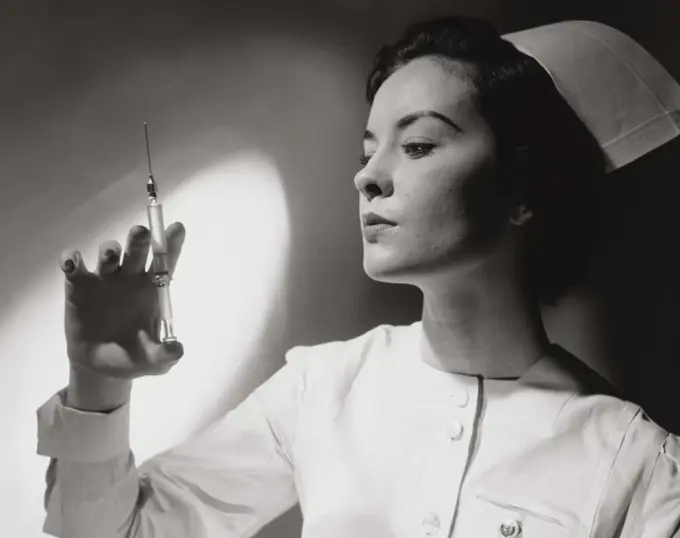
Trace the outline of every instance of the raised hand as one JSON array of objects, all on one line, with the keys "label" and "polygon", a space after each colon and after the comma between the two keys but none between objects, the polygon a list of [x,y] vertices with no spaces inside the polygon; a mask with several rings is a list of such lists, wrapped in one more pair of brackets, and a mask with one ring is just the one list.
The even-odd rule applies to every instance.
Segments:
[{"label": "raised hand", "polygon": [[[100,244],[97,266],[93,273],[88,270],[78,250],[65,250],[61,256],[61,267],[65,274],[65,330],[68,356],[73,370],[108,379],[132,379],[143,376],[164,374],[177,363],[184,353],[180,342],[162,343],[158,340],[159,326],[158,296],[151,271],[144,270],[150,249],[150,232],[145,226],[135,226],[130,231],[121,257],[121,244],[112,239]],[[168,264],[171,276],[175,269],[185,237],[184,225],[177,222],[167,227]]]}]

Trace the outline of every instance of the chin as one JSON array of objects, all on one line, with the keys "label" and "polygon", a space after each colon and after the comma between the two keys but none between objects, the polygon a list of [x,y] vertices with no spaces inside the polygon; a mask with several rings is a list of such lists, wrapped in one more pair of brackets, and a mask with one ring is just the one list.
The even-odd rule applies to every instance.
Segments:
[{"label": "chin", "polygon": [[381,259],[371,258],[365,255],[363,265],[364,271],[369,278],[379,282],[399,284],[414,284],[424,276],[428,271],[420,264],[405,260],[398,260],[386,258]]},{"label": "chin", "polygon": [[449,282],[453,279],[459,278],[479,266],[482,260],[472,257],[466,257],[461,253],[430,257],[426,259],[415,256],[406,257],[396,256],[392,253],[381,253],[364,251],[363,265],[364,271],[369,278],[379,282],[412,285],[418,287],[432,283],[433,279],[437,281],[442,279]]},{"label": "chin", "polygon": [[384,283],[405,284],[410,284],[411,282],[406,275],[400,272],[396,271],[388,271],[384,270],[378,271],[372,269],[364,268],[365,272],[368,277],[375,281]]}]

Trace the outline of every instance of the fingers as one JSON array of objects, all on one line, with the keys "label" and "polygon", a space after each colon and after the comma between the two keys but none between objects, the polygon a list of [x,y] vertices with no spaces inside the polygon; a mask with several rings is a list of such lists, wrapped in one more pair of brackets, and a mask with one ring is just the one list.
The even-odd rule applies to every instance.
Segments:
[{"label": "fingers", "polygon": [[168,250],[168,265],[170,276],[172,276],[175,270],[186,236],[186,231],[182,223],[178,222],[175,222],[167,227],[166,231]]},{"label": "fingers", "polygon": [[150,335],[152,341],[157,344],[161,343],[160,337],[161,333],[161,320],[160,315],[156,315],[147,320],[147,322],[144,327],[148,335]]},{"label": "fingers", "polygon": [[73,249],[64,249],[60,255],[60,266],[65,275],[67,280],[74,280],[81,276],[89,274],[89,272],[81,255],[80,251]]},{"label": "fingers", "polygon": [[128,275],[139,274],[144,272],[149,253],[151,237],[149,229],[141,225],[137,225],[132,227],[127,237],[125,251],[121,267],[121,273]]},{"label": "fingers", "polygon": [[159,343],[153,341],[143,329],[138,332],[138,342],[144,351],[148,364],[149,369],[148,373],[151,375],[157,375],[164,374],[177,364],[184,354],[184,350],[182,344],[177,341],[173,342]]},{"label": "fingers", "polygon": [[119,242],[114,240],[103,241],[99,246],[99,252],[96,273],[101,276],[105,276],[114,272],[119,268],[119,264],[122,248]]},{"label": "fingers", "polygon": [[151,375],[161,375],[166,373],[179,362],[184,353],[183,345],[179,342],[167,343],[158,343],[151,340],[144,329],[140,329],[132,338],[123,343],[108,342],[97,345],[94,349],[90,360],[92,369],[98,373],[112,378],[123,379],[133,379]]},{"label": "fingers", "polygon": [[[100,244],[96,273],[102,276],[108,275],[120,268],[122,273],[128,275],[144,273],[149,254],[151,241],[151,235],[149,229],[141,225],[132,227],[127,237],[125,251],[121,263],[121,244],[114,240],[106,241]],[[182,223],[176,222],[166,228],[168,252],[168,264],[170,275],[174,273],[186,235],[186,231]],[[60,266],[68,279],[74,279],[81,275],[89,273],[79,251],[72,249],[65,249],[60,256]]]}]

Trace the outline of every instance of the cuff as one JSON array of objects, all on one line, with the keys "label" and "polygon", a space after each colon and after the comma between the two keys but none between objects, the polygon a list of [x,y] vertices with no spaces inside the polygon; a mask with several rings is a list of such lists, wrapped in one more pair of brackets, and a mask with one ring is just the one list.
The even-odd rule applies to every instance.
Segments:
[{"label": "cuff", "polygon": [[105,413],[80,411],[66,406],[66,396],[67,386],[55,394],[37,410],[38,434],[38,442],[37,451],[38,455],[74,462],[90,463],[107,461],[129,451],[129,402],[111,412]]}]

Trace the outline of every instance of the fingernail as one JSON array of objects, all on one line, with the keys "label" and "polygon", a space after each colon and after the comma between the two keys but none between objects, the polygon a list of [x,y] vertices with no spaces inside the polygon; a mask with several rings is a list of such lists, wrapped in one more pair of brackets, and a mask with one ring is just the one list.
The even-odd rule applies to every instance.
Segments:
[{"label": "fingernail", "polygon": [[178,360],[184,355],[184,349],[181,343],[177,341],[166,341],[161,343],[167,353],[172,354],[176,354],[178,357],[174,360]]},{"label": "fingernail", "polygon": [[135,248],[143,247],[147,244],[148,244],[149,240],[147,236],[141,235],[143,236],[136,236],[132,241],[131,245]]},{"label": "fingernail", "polygon": [[113,263],[118,261],[118,253],[114,250],[110,249],[105,251],[105,259],[106,263]]}]

